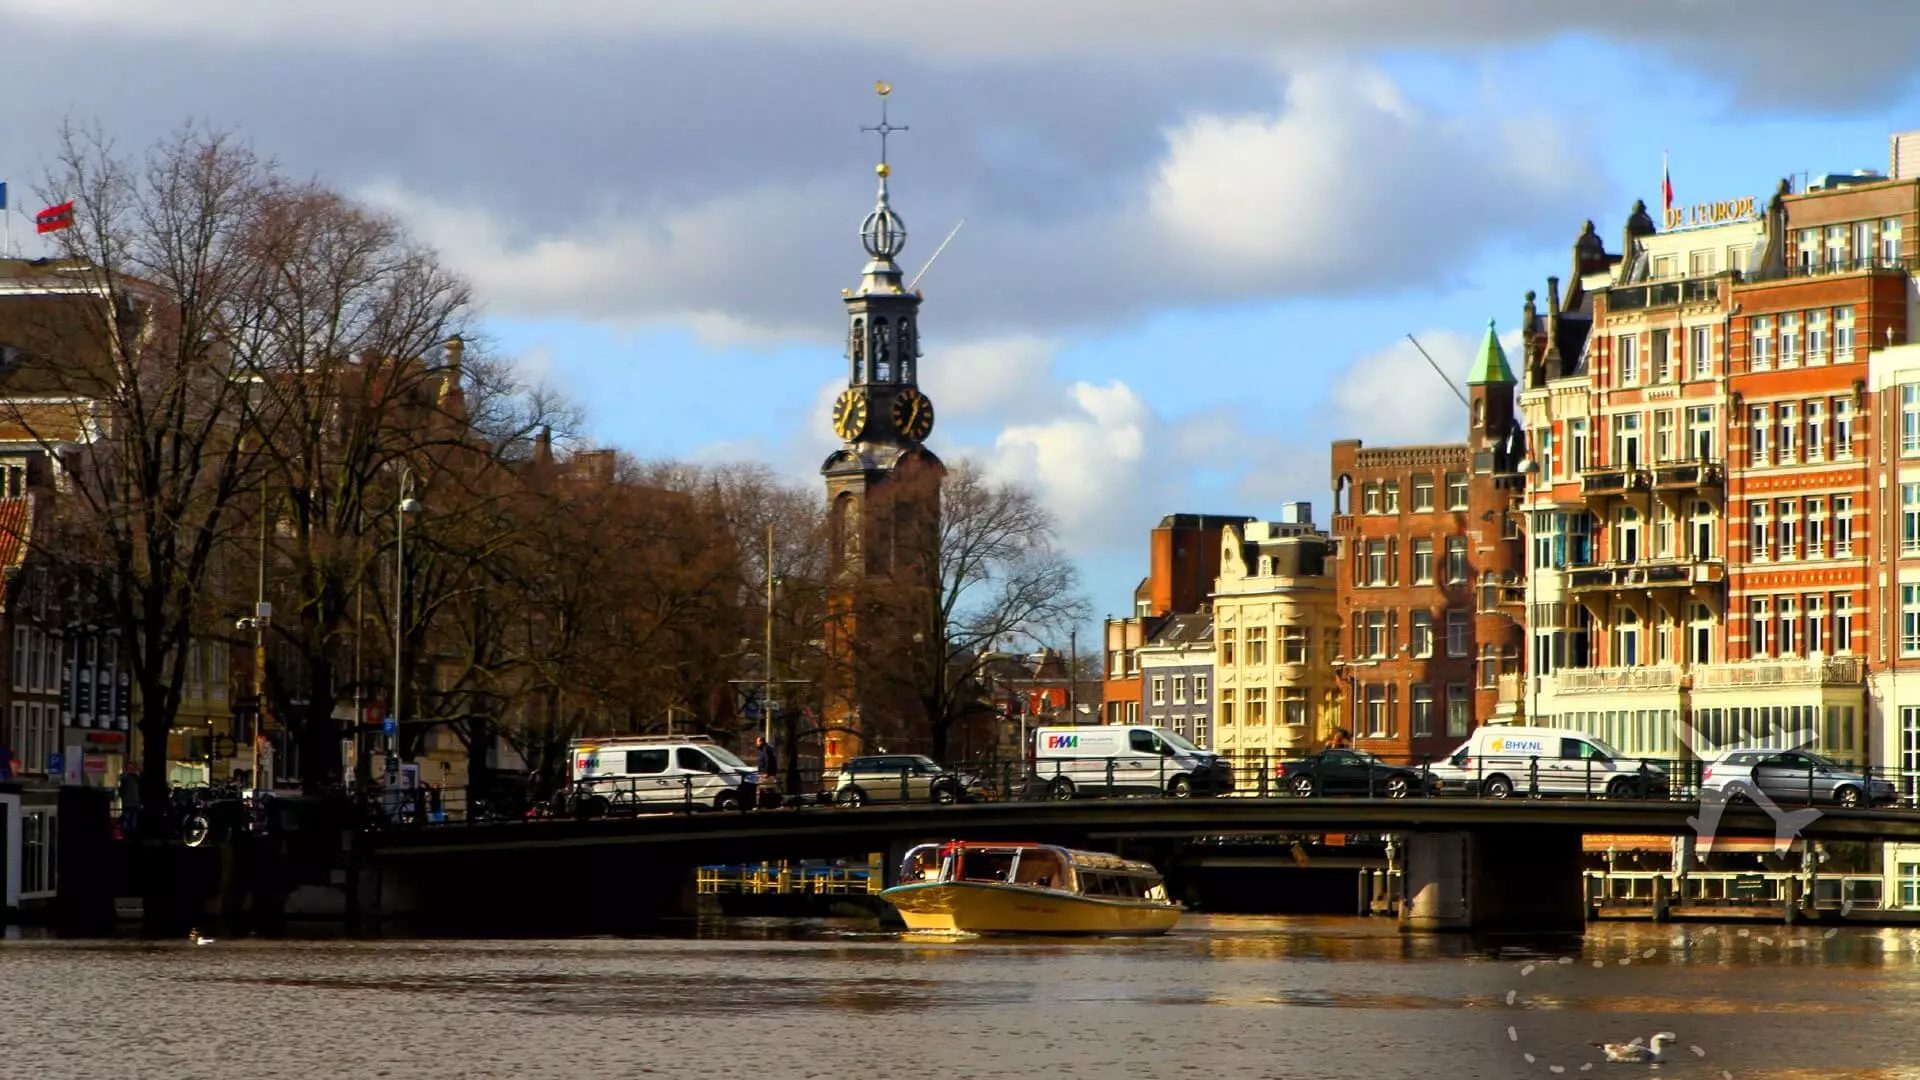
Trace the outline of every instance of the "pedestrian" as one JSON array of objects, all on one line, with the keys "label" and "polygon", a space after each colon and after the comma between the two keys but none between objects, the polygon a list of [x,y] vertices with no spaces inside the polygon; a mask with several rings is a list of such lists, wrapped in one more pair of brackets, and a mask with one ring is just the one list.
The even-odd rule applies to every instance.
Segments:
[{"label": "pedestrian", "polygon": [[755,736],[757,781],[757,801],[760,806],[778,806],[781,797],[778,775],[778,756],[773,745],[764,736]]},{"label": "pedestrian", "polygon": [[119,783],[119,793],[121,804],[121,826],[123,835],[132,836],[137,833],[142,802],[138,773],[129,765],[123,769]]}]

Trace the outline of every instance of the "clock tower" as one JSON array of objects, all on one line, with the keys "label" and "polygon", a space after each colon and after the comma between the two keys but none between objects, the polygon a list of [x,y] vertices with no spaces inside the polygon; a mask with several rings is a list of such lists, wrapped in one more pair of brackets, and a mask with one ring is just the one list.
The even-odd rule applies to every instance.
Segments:
[{"label": "clock tower", "polygon": [[927,643],[937,640],[937,607],[940,486],[945,466],[924,444],[934,425],[934,405],[920,388],[919,294],[908,292],[896,261],[908,237],[904,221],[890,204],[886,138],[906,128],[888,124],[885,109],[890,87],[881,82],[882,121],[869,129],[881,135],[877,202],[859,228],[867,259],[857,286],[842,292],[848,320],[846,356],[848,385],[834,403],[830,422],[843,445],[823,463],[832,547],[828,660],[824,704],[826,767],[869,749],[908,752],[928,734],[922,704],[914,691],[916,666]]}]

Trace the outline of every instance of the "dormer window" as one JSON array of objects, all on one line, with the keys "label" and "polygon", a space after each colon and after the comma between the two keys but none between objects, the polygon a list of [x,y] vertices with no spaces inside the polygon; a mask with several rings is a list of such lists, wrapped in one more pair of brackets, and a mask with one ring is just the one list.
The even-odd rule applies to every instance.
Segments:
[{"label": "dormer window", "polygon": [[0,497],[17,498],[25,496],[27,492],[27,465],[24,459],[16,458],[0,459]]}]

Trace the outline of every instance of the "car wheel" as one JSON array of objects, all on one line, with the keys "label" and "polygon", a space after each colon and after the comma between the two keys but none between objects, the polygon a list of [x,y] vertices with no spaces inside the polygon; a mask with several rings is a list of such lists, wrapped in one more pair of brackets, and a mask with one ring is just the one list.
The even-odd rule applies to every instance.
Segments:
[{"label": "car wheel", "polygon": [[1863,799],[1860,789],[1850,785],[1845,785],[1837,789],[1835,793],[1835,801],[1843,808],[1857,808],[1862,805]]},{"label": "car wheel", "polygon": [[1315,793],[1315,786],[1313,778],[1307,775],[1297,775],[1291,779],[1288,786],[1293,795],[1297,797],[1312,797]]},{"label": "car wheel", "polygon": [[184,846],[197,848],[205,844],[211,833],[209,821],[203,816],[196,814],[188,817],[183,823],[181,838]]},{"label": "car wheel", "polygon": [[840,805],[857,808],[867,804],[869,799],[865,791],[858,787],[849,787],[841,792],[838,799]]},{"label": "car wheel", "polygon": [[1503,775],[1496,775],[1486,780],[1483,789],[1486,797],[1494,799],[1507,799],[1513,795],[1513,786],[1511,781]]},{"label": "car wheel", "polygon": [[1385,785],[1385,796],[1390,799],[1403,799],[1409,797],[1413,788],[1408,777],[1401,775],[1394,775],[1387,778]]},{"label": "car wheel", "polygon": [[1624,799],[1631,796],[1633,788],[1633,781],[1626,777],[1614,777],[1607,783],[1606,794],[1609,799]]},{"label": "car wheel", "polygon": [[1075,790],[1073,782],[1063,777],[1053,779],[1047,786],[1047,797],[1054,801],[1069,801],[1074,798]]},{"label": "car wheel", "polygon": [[1726,785],[1722,790],[1726,802],[1730,804],[1741,805],[1747,804],[1752,802],[1748,788],[1744,783],[1734,782]]},{"label": "car wheel", "polygon": [[1187,798],[1193,795],[1193,785],[1191,779],[1186,776],[1176,776],[1168,783],[1167,794],[1173,798]]},{"label": "car wheel", "polygon": [[737,792],[729,790],[720,792],[715,799],[715,809],[724,812],[738,809],[741,804]]},{"label": "car wheel", "polygon": [[603,796],[595,795],[582,800],[579,804],[578,812],[580,817],[586,819],[605,817],[610,809],[609,800]]},{"label": "car wheel", "polygon": [[948,805],[957,802],[958,796],[954,785],[947,783],[934,784],[932,791],[933,801],[939,804]]}]

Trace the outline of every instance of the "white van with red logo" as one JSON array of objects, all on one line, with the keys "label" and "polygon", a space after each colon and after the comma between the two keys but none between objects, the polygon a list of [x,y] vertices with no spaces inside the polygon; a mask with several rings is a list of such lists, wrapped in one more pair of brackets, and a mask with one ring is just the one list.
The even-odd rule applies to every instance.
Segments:
[{"label": "white van with red logo", "polygon": [[1051,799],[1066,800],[1079,796],[1126,795],[1158,795],[1178,798],[1229,793],[1233,787],[1232,769],[1220,755],[1198,747],[1180,735],[1166,729],[1131,725],[1036,728],[1032,735],[1031,771]]}]

